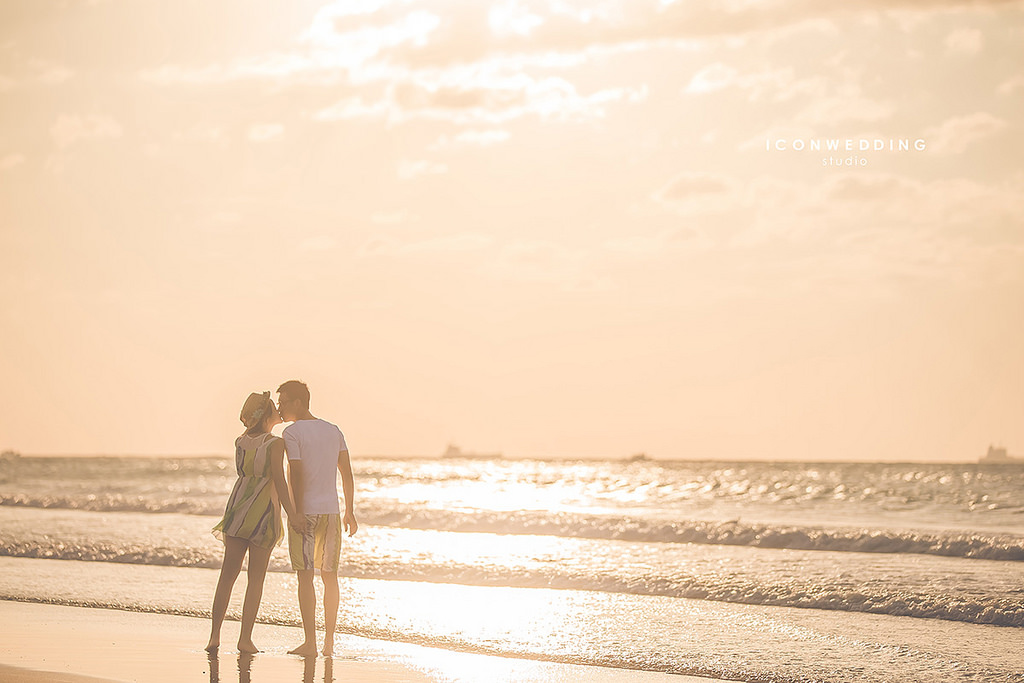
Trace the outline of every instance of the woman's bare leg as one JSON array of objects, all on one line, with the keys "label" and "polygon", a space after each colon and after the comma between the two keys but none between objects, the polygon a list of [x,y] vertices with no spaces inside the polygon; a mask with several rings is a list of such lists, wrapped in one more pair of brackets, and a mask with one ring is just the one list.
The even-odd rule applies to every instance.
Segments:
[{"label": "woman's bare leg", "polygon": [[238,643],[238,648],[241,653],[255,653],[259,651],[252,641],[252,633],[261,600],[267,568],[270,560],[272,550],[249,544],[249,560],[247,572],[247,586],[243,606],[241,628]]},{"label": "woman's bare leg", "polygon": [[225,536],[225,553],[215,594],[212,609],[212,619],[210,640],[206,648],[208,652],[219,647],[221,627],[224,619],[232,588],[240,571],[248,545],[248,540],[230,536]]}]

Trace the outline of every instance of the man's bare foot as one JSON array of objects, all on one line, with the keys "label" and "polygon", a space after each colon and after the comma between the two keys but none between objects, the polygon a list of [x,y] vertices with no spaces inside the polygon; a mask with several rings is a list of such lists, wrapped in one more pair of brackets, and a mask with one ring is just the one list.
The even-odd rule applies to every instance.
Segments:
[{"label": "man's bare foot", "polygon": [[322,654],[326,657],[333,657],[333,636],[328,636],[325,640],[324,645],[322,649]]},{"label": "man's bare foot", "polygon": [[288,654],[303,656],[311,656],[315,657],[317,653],[315,642],[307,642],[302,643],[301,645],[288,652]]},{"label": "man's bare foot", "polygon": [[219,638],[211,637],[205,649],[208,652],[212,652],[216,651],[219,647]]},{"label": "man's bare foot", "polygon": [[238,643],[238,647],[239,653],[254,654],[261,651],[253,644],[251,640],[244,641],[244,642],[240,640]]}]

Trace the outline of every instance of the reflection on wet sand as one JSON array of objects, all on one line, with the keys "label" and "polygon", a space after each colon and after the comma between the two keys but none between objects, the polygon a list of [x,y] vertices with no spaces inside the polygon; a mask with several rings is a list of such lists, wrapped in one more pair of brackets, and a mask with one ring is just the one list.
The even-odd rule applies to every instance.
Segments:
[{"label": "reflection on wet sand", "polygon": [[[319,680],[323,683],[334,683],[333,664],[333,659],[329,657],[323,658],[324,665],[322,678],[317,680],[317,657],[303,657],[303,664],[302,683],[315,683]],[[253,665],[258,656],[247,653],[238,653],[237,660],[238,683],[251,683],[253,674]],[[220,674],[219,654],[215,651],[208,653],[210,683],[230,683],[230,679],[226,678],[222,681]]]},{"label": "reflection on wet sand", "polygon": [[[315,683],[316,673],[316,667],[317,657],[305,657],[304,662],[303,683]],[[323,683],[334,683],[333,668],[333,659],[325,656],[324,661]]]},{"label": "reflection on wet sand", "polygon": [[251,679],[251,667],[254,659],[254,655],[250,653],[239,653],[238,658],[238,675],[239,683],[250,683]]}]

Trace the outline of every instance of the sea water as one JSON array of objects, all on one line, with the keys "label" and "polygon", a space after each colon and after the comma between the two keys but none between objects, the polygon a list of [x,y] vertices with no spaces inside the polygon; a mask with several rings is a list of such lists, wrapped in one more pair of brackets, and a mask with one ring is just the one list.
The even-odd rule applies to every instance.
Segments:
[{"label": "sea water", "polygon": [[[755,681],[1024,681],[1024,467],[968,465],[356,458],[358,532],[343,548],[345,632],[469,651]],[[223,546],[210,534],[236,477],[229,458],[20,458],[0,463],[0,555],[0,597],[205,615]],[[285,547],[273,553],[261,621],[299,623]]]}]

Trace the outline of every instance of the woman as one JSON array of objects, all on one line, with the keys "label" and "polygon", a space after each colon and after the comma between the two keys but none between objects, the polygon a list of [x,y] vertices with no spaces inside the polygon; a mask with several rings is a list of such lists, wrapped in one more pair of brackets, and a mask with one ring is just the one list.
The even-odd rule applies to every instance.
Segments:
[{"label": "woman", "polygon": [[265,576],[272,551],[283,536],[281,505],[285,508],[290,520],[295,519],[294,508],[284,476],[284,445],[282,439],[271,434],[271,429],[283,421],[268,392],[250,394],[241,411],[240,418],[247,430],[235,441],[235,462],[238,478],[227,502],[224,517],[213,529],[213,534],[225,542],[225,554],[213,603],[211,636],[206,649],[211,652],[219,646],[220,632],[233,586],[248,551],[247,587],[243,607],[238,649],[245,654],[259,652],[250,639],[262,595]]}]

